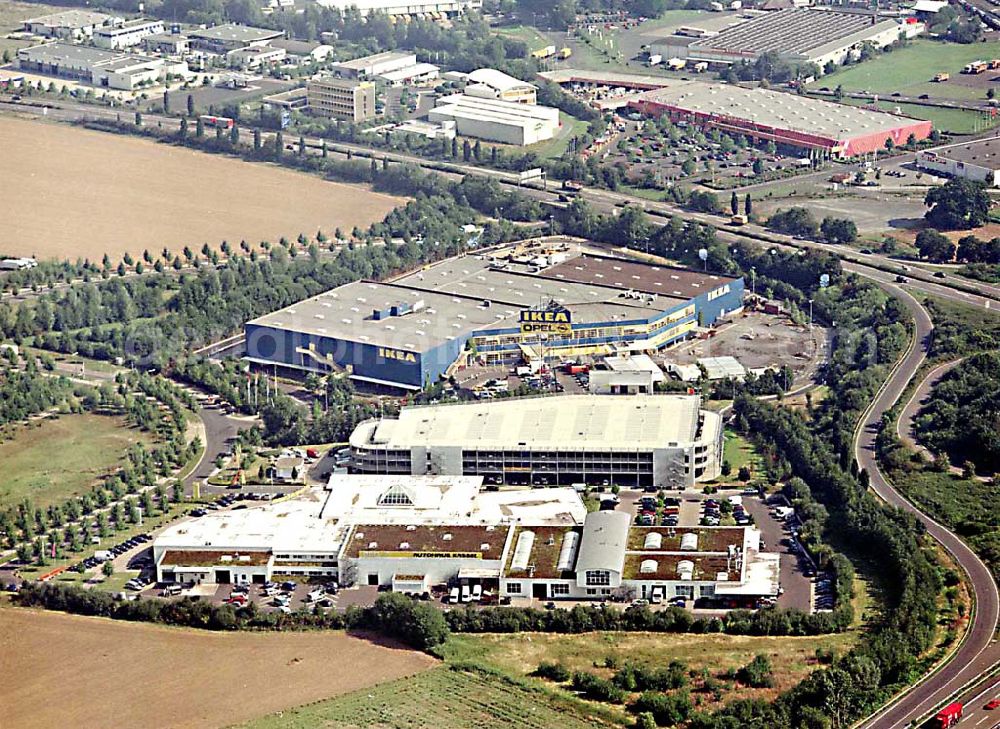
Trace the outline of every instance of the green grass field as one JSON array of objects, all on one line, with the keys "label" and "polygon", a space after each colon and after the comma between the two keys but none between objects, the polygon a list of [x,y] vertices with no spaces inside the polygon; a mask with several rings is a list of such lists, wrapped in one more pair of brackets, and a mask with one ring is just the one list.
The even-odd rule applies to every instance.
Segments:
[{"label": "green grass field", "polygon": [[75,414],[34,422],[26,426],[18,426],[5,434],[6,440],[0,444],[0,507],[12,506],[27,497],[38,507],[43,508],[87,491],[94,481],[120,463],[127,448],[136,442],[150,443],[149,435],[127,426],[122,418],[89,414]]},{"label": "green grass field", "polygon": [[562,155],[566,150],[572,137],[584,134],[589,126],[588,122],[578,119],[560,111],[561,126],[554,138],[527,147],[526,151],[533,151],[541,157],[547,159],[555,159]]},{"label": "green grass field", "polygon": [[763,472],[763,462],[750,443],[744,437],[728,430],[724,433],[724,451],[723,456],[730,464],[734,475],[742,466],[749,466],[755,475]]},{"label": "green grass field", "polygon": [[[810,86],[835,88],[839,84],[847,91],[867,91],[886,95],[896,92],[905,95],[917,96],[927,93],[933,98],[961,100],[985,99],[986,86],[972,86],[954,82],[964,64],[975,60],[1000,57],[1000,41],[964,45],[930,40],[916,40],[902,48],[820,78]],[[939,72],[949,72],[953,77],[949,82],[937,83],[930,80]]]},{"label": "green grass field", "polygon": [[381,729],[416,729],[423,726],[443,729],[585,729],[597,726],[612,726],[612,722],[586,715],[576,706],[579,702],[559,702],[547,694],[544,688],[497,676],[445,666],[408,678],[381,684],[376,687],[249,722],[243,726],[255,729],[312,729],[316,727],[377,727]]},{"label": "green grass field", "polygon": [[520,40],[526,43],[530,52],[557,43],[534,27],[526,25],[518,25],[516,26],[508,26],[497,28],[496,31],[499,35]]}]

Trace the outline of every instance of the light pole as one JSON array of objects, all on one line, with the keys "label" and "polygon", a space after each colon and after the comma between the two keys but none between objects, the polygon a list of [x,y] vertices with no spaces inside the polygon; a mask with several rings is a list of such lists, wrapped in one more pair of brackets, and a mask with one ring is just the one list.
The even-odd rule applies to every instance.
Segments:
[{"label": "light pole", "polygon": [[809,307],[809,329],[812,330],[813,328],[813,299],[808,299]]},{"label": "light pole", "polygon": [[750,270],[751,275],[752,287],[752,293],[755,297],[756,294],[755,289],[756,271],[756,268],[752,266]]}]

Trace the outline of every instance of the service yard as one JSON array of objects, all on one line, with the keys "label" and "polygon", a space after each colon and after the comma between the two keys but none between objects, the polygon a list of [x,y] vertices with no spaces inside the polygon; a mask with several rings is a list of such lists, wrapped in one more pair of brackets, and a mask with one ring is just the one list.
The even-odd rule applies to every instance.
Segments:
[{"label": "service yard", "polygon": [[146,249],[158,251],[165,247],[178,251],[187,246],[198,249],[206,242],[215,248],[224,240],[254,242],[342,229],[347,230],[381,220],[401,200],[361,187],[330,182],[306,174],[170,146],[141,139],[13,118],[0,116],[0,143],[7,172],[0,179],[0,196],[7,209],[32,212],[10,216],[0,232],[0,250],[6,255],[100,260],[106,252],[114,259],[129,251],[136,258]]},{"label": "service yard", "polygon": [[817,325],[810,331],[807,327],[794,324],[786,317],[753,312],[735,318],[730,324],[720,327],[715,335],[707,340],[694,339],[659,353],[655,359],[662,362],[689,364],[705,357],[733,356],[747,369],[789,366],[795,371],[796,385],[805,384],[813,375],[817,366],[825,355],[827,331]]},{"label": "service yard", "polygon": [[130,727],[225,727],[288,708],[373,686],[381,682],[417,674],[437,664],[425,654],[334,632],[255,633],[217,633],[85,617],[2,606],[0,610],[0,670],[5,678],[0,686],[4,725],[21,729],[64,727],[113,729]]}]

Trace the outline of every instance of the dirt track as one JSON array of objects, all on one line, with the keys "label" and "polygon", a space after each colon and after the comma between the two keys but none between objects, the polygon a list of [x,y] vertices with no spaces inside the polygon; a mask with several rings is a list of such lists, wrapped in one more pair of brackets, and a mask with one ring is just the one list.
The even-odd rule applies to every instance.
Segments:
[{"label": "dirt track", "polygon": [[223,240],[253,242],[314,235],[319,228],[329,235],[338,227],[345,231],[382,219],[401,200],[360,187],[329,182],[311,175],[170,146],[143,139],[0,116],[0,196],[6,212],[0,231],[0,254],[36,256],[40,258],[99,259],[107,252],[115,259],[127,251],[137,258],[145,248],[155,253],[165,247],[180,251],[186,244],[196,251],[206,242],[216,250]]},{"label": "dirt track", "polygon": [[3,726],[20,729],[61,727],[113,729],[130,727],[226,727],[252,718],[416,673],[436,664],[432,658],[417,652],[379,645],[336,632],[260,633],[219,633],[179,629],[8,607],[0,607],[0,700]]}]

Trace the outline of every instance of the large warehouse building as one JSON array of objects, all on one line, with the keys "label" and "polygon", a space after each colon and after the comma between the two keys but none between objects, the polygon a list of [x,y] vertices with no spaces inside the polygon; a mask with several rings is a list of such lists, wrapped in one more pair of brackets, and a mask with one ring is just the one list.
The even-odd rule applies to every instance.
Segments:
[{"label": "large warehouse building", "polygon": [[917,156],[916,163],[919,168],[927,170],[935,174],[953,177],[960,177],[984,182],[991,187],[1000,187],[1000,139],[993,137],[949,145],[921,152]]},{"label": "large warehouse building", "polygon": [[821,70],[829,61],[838,66],[868,43],[880,49],[898,41],[901,36],[912,38],[925,30],[922,23],[901,22],[897,19],[883,19],[864,13],[852,13],[813,8],[790,8],[781,11],[766,13],[710,36],[694,40],[688,37],[678,36],[653,45],[651,52],[667,58],[679,58],[697,62],[728,65],[743,62],[754,62],[765,53],[772,53],[782,60],[792,63],[815,63]]},{"label": "large warehouse building", "polygon": [[540,245],[520,244],[441,262],[388,283],[354,282],[253,320],[245,326],[246,357],[255,364],[322,373],[345,372],[356,381],[415,391],[438,380],[452,364],[473,360],[487,364],[557,359],[589,354],[653,351],[690,336],[693,332],[743,308],[743,279],[592,255],[578,255],[565,241]]},{"label": "large warehouse building", "polygon": [[568,395],[404,408],[398,418],[365,421],[351,434],[352,470],[362,473],[468,475],[481,476],[496,484],[540,485],[585,483],[595,485],[681,487],[717,477],[721,469],[722,419],[717,413],[701,410],[699,395],[639,395],[623,398],[594,395]]},{"label": "large warehouse building", "polygon": [[[547,140],[555,136],[560,126],[559,110],[553,107],[542,106],[514,101],[505,101],[485,96],[463,93],[445,96],[438,99],[434,108],[429,111],[428,118],[431,122],[451,121],[455,123],[457,133],[463,136],[513,145],[524,146]],[[467,87],[467,92],[475,90],[476,85]]]},{"label": "large warehouse building", "polygon": [[59,77],[112,89],[131,91],[143,84],[162,80],[168,74],[184,75],[189,71],[184,61],[170,61],[160,58],[154,58],[72,44],[56,42],[20,49],[17,56],[19,69],[30,72]]},{"label": "large warehouse building", "polygon": [[932,129],[931,122],[767,89],[689,81],[648,92],[629,102],[629,106],[656,117],[667,115],[673,122],[684,122],[746,136],[755,141],[770,141],[822,157],[843,158],[883,150],[889,138],[897,146],[906,144],[911,135],[918,141],[928,138]]}]

